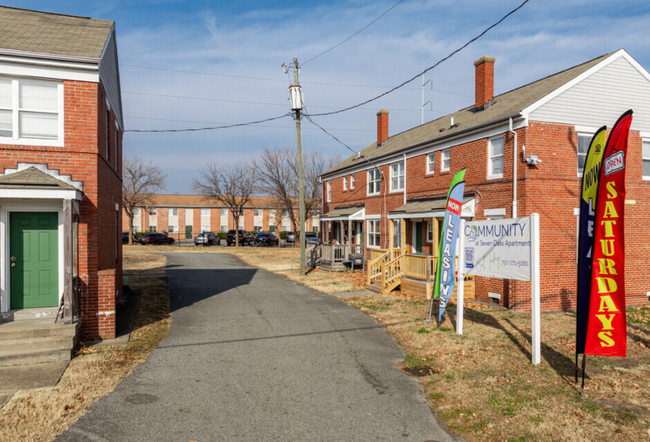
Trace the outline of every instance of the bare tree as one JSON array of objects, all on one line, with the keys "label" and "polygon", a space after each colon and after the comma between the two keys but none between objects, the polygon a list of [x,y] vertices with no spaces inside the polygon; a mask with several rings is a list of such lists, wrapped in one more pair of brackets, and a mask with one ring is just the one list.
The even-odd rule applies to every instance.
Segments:
[{"label": "bare tree", "polygon": [[159,167],[138,157],[124,159],[122,166],[122,206],[129,220],[129,234],[128,243],[132,244],[134,209],[147,207],[153,204],[153,195],[159,192],[164,188],[167,176],[161,171]]},{"label": "bare tree", "polygon": [[255,176],[254,169],[247,164],[239,164],[228,166],[218,167],[213,163],[207,163],[206,167],[198,171],[198,176],[193,179],[192,187],[195,192],[207,199],[224,204],[229,210],[234,220],[236,233],[235,238],[235,246],[239,247],[239,220],[245,206],[254,192],[255,186]]},{"label": "bare tree", "polygon": [[[289,214],[294,231],[299,231],[298,225],[299,219],[297,212],[299,205],[298,196],[299,192],[298,185],[298,163],[295,151],[291,148],[285,148],[281,149],[276,147],[272,149],[265,147],[262,153],[253,160],[258,174],[258,190],[275,198],[277,202],[277,208]],[[305,203],[305,215],[306,219],[317,213],[320,207],[321,195],[321,187],[319,183],[320,174],[340,161],[338,156],[325,157],[321,152],[303,155],[303,162]]]}]

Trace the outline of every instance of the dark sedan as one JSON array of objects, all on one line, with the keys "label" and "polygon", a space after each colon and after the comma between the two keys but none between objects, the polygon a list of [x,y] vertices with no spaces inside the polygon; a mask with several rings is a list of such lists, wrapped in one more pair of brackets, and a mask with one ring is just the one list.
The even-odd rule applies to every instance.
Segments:
[{"label": "dark sedan", "polygon": [[279,240],[274,234],[265,232],[261,232],[256,236],[255,241],[258,246],[268,246],[279,245]]},{"label": "dark sedan", "polygon": [[148,233],[139,238],[138,242],[144,245],[173,244],[176,240],[161,233]]}]

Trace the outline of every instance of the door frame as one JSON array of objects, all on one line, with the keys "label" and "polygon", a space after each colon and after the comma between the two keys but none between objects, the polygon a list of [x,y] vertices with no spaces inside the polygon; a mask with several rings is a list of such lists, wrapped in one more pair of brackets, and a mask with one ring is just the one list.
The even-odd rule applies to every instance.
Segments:
[{"label": "door frame", "polygon": [[0,296],[1,304],[0,313],[7,313],[10,309],[10,301],[11,297],[10,290],[10,246],[9,242],[10,236],[10,213],[15,212],[57,212],[58,248],[58,294],[59,304],[63,295],[64,285],[64,255],[63,244],[64,240],[63,223],[63,200],[33,200],[31,201],[22,201],[19,203],[12,201],[8,204],[2,204],[0,211],[0,244],[2,248],[2,265],[0,265]]}]

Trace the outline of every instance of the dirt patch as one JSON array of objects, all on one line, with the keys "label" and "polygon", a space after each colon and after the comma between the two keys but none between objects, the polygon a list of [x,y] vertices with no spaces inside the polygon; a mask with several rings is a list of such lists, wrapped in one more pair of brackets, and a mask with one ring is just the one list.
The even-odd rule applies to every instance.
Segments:
[{"label": "dirt patch", "polygon": [[27,441],[50,441],[68,428],[81,417],[94,402],[111,391],[147,357],[167,334],[171,320],[169,314],[169,291],[166,278],[133,279],[130,283],[132,289],[141,291],[141,296],[129,343],[125,346],[105,346],[81,348],[71,362],[56,387],[27,390],[16,393],[0,412],[0,442]]}]

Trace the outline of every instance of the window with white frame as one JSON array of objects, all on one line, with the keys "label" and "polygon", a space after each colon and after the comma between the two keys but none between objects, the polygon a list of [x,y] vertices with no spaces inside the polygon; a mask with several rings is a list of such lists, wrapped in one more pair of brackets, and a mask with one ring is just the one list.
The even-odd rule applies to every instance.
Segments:
[{"label": "window with white frame", "polygon": [[141,208],[137,207],[133,208],[133,215],[134,217],[139,216],[141,216]]},{"label": "window with white frame", "polygon": [[368,247],[380,248],[380,220],[379,219],[375,220],[367,220],[368,226]]},{"label": "window with white frame", "polygon": [[262,230],[262,226],[256,225],[254,227],[254,232],[261,232]]},{"label": "window with white frame", "polygon": [[347,176],[344,176],[343,179],[343,190],[346,191],[347,189]]},{"label": "window with white frame", "polygon": [[226,225],[221,225],[220,230],[221,233],[227,233],[228,231],[228,226]]},{"label": "window with white frame", "polygon": [[157,216],[157,208],[154,207],[150,207],[148,210],[149,216]]},{"label": "window with white frame", "polygon": [[401,220],[393,220],[394,228],[394,232],[393,245],[396,249],[401,247]]},{"label": "window with white frame", "polygon": [[327,200],[328,204],[331,200],[332,202],[332,183],[330,183],[329,181],[325,184],[327,184]]},{"label": "window with white frame", "polygon": [[578,176],[582,176],[590,143],[593,135],[585,134],[578,134],[577,163],[577,172]]},{"label": "window with white frame", "polygon": [[445,172],[450,170],[450,156],[451,152],[450,149],[446,149],[441,151],[441,172]]},{"label": "window with white frame", "polygon": [[133,233],[137,233],[141,231],[140,226],[136,225],[134,225],[133,228]]},{"label": "window with white frame", "polygon": [[177,233],[177,226],[171,225],[169,225],[168,228],[168,233]]},{"label": "window with white frame", "polygon": [[155,225],[150,225],[148,231],[151,232],[157,232],[157,226]]},{"label": "window with white frame", "polygon": [[427,174],[433,174],[435,171],[435,162],[434,153],[431,153],[427,155]]},{"label": "window with white frame", "polygon": [[[227,217],[228,215],[228,209],[220,209],[220,216],[223,217]],[[205,215],[209,215],[209,210],[208,213]],[[203,213],[202,214],[203,216]]]},{"label": "window with white frame", "polygon": [[178,216],[178,208],[169,208],[168,216]]},{"label": "window with white frame", "polygon": [[488,146],[489,151],[488,178],[503,178],[504,154],[504,140],[502,135],[494,138],[489,139],[488,143],[489,147]]},{"label": "window with white frame", "polygon": [[201,228],[201,232],[209,232],[210,230],[210,226],[208,225],[202,225]]},{"label": "window with white frame", "polygon": [[210,216],[210,209],[208,208],[201,208],[200,210],[201,216]]},{"label": "window with white frame", "polygon": [[63,109],[62,97],[63,93],[63,84],[56,82],[40,81],[28,79],[12,79],[0,76],[0,138],[9,138],[17,141],[26,140],[44,140],[60,142],[62,137],[60,115]]},{"label": "window with white frame", "polygon": [[643,180],[650,180],[650,140],[643,140],[643,151],[642,155],[643,159]]},{"label": "window with white frame", "polygon": [[403,161],[397,163],[391,164],[390,168],[391,182],[391,191],[400,191],[404,190],[405,174],[405,164]]},{"label": "window with white frame", "polygon": [[290,227],[289,224],[283,224],[282,227],[282,231],[290,231]]},{"label": "window with white frame", "polygon": [[262,217],[263,215],[263,210],[261,209],[254,209],[254,217]]},{"label": "window with white frame", "polygon": [[375,195],[380,193],[380,171],[375,168],[368,170],[368,188],[367,195]]},{"label": "window with white frame", "polygon": [[434,221],[430,220],[426,222],[426,242],[431,243],[433,242],[433,222]]},{"label": "window with white frame", "polygon": [[314,233],[318,233],[319,229],[319,226],[316,224],[312,226],[312,229]]},{"label": "window with white frame", "polygon": [[352,174],[350,176],[350,189],[354,189],[355,187],[355,176],[356,175]]}]

